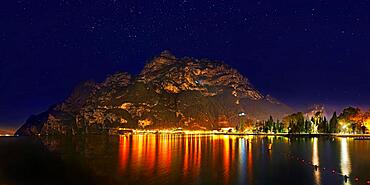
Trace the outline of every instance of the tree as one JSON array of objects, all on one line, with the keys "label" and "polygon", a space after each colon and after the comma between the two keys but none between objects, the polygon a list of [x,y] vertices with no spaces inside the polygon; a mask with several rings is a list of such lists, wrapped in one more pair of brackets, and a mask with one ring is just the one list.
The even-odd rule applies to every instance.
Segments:
[{"label": "tree", "polygon": [[356,123],[351,123],[351,133],[354,133],[352,134],[356,133]]},{"label": "tree", "polygon": [[366,127],[364,125],[362,126],[361,127],[362,134],[365,134],[366,132]]},{"label": "tree", "polygon": [[326,117],[324,117],[322,121],[319,123],[318,128],[318,132],[321,133],[328,133],[328,123]]},{"label": "tree", "polygon": [[276,132],[281,133],[285,130],[284,129],[283,123],[278,120],[277,119],[275,126]]},{"label": "tree", "polygon": [[311,133],[312,131],[312,122],[308,120],[305,120],[305,132],[307,133]]},{"label": "tree", "polygon": [[332,118],[330,119],[329,128],[329,132],[332,133],[337,133],[339,131],[338,126],[338,120],[336,112],[334,112]]},{"label": "tree", "polygon": [[341,125],[338,125],[345,131],[349,131],[353,133],[354,133],[358,130],[359,131],[361,130],[361,126],[363,123],[363,116],[360,109],[358,108],[349,107],[345,109],[344,109],[342,113],[339,115],[338,120]]},{"label": "tree", "polygon": [[276,132],[274,120],[273,122],[273,119],[271,115],[267,121],[266,120],[263,126],[263,130],[265,133],[272,132],[270,131],[275,132]]},{"label": "tree", "polygon": [[292,133],[300,133],[305,131],[305,123],[304,114],[301,112],[297,112],[299,113],[295,113],[288,116],[284,117],[283,122],[288,123],[289,125],[289,132]]},{"label": "tree", "polygon": [[305,121],[303,114],[299,114],[301,115],[298,115],[297,119],[298,121],[297,122],[297,126],[298,132],[304,132],[304,119]]},{"label": "tree", "polygon": [[324,115],[324,120],[323,120],[325,127],[325,133],[329,133],[329,124],[326,117]]}]

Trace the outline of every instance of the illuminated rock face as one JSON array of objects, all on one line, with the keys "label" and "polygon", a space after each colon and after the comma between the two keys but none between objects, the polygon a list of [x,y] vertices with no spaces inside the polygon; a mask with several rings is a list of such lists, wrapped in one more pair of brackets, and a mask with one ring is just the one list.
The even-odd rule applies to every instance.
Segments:
[{"label": "illuminated rock face", "polygon": [[305,116],[308,120],[309,119],[313,117],[315,117],[315,115],[323,116],[325,113],[325,107],[322,105],[313,105],[313,106],[309,108],[309,109],[305,111]]},{"label": "illuminated rock face", "polygon": [[271,115],[275,117],[281,117],[291,112],[289,108],[270,96],[264,96],[254,88],[249,81],[236,70],[223,63],[189,58],[178,59],[169,52],[164,50],[158,57],[153,58],[135,79],[126,73],[118,73],[110,76],[102,83],[87,82],[77,87],[70,97],[63,102],[52,107],[44,113],[30,117],[27,121],[16,133],[21,135],[52,134],[108,133],[109,129],[121,127],[155,129],[166,129],[180,127],[191,129],[211,129],[228,126],[236,126],[240,121],[237,113],[246,112],[249,119],[257,120],[266,119]]},{"label": "illuminated rock face", "polygon": [[11,131],[1,130],[0,131],[0,135],[12,135],[13,133]]},{"label": "illuminated rock face", "polygon": [[199,91],[205,96],[216,96],[224,93],[225,89],[232,89],[231,94],[237,98],[248,98],[254,100],[260,100],[264,98],[251,84],[248,79],[244,77],[236,70],[223,63],[206,60],[201,60],[190,58],[177,59],[167,51],[166,51],[154,59],[144,67],[143,71],[139,75],[138,80],[148,84],[156,90],[156,92],[160,93],[164,90],[170,93],[178,93],[182,91]]}]

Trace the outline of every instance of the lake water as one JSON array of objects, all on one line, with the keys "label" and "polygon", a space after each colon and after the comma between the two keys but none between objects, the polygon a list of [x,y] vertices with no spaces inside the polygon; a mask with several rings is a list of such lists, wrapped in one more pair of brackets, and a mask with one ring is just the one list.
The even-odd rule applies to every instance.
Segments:
[{"label": "lake water", "polygon": [[[26,137],[0,137],[0,185],[7,184],[59,184],[63,185],[70,184],[131,184],[135,185],[148,184],[238,184],[261,185],[267,184],[274,185],[304,185],[365,184],[370,178],[370,141],[357,141],[350,138],[305,138],[289,139],[284,137],[250,136],[242,137],[238,136],[158,135],[133,135],[131,136],[95,136],[67,138],[63,137],[45,138],[40,140]],[[346,183],[342,174],[351,176]],[[273,149],[268,150],[269,143]],[[318,165],[317,171],[313,165]]]}]

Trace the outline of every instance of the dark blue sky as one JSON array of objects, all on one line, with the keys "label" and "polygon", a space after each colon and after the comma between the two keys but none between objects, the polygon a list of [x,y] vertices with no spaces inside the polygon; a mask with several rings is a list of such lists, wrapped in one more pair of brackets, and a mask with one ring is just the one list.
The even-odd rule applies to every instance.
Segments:
[{"label": "dark blue sky", "polygon": [[361,0],[355,1],[299,1],[295,0],[289,1],[202,1],[198,0],[126,1],[112,0],[108,1],[58,0],[49,1],[45,0],[5,0],[0,3],[0,127],[17,127],[31,114],[45,110],[49,106],[66,98],[75,85],[89,79],[101,82],[107,74],[119,71],[127,71],[136,75],[148,59],[159,54],[163,49],[168,49],[178,56],[188,56],[221,60],[236,68],[250,79],[253,84],[264,94],[269,93],[291,106],[301,108],[316,103],[325,104],[330,106],[357,105],[366,106],[370,104],[370,54],[370,2]]}]

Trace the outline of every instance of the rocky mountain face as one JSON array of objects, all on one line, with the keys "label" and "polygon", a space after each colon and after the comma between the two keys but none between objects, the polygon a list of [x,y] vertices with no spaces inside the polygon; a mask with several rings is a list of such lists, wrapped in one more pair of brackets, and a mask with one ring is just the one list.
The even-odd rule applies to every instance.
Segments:
[{"label": "rocky mountain face", "polygon": [[307,109],[304,113],[306,118],[309,119],[312,117],[314,117],[316,115],[324,115],[326,112],[325,107],[322,105],[314,104],[316,105],[313,105]]},{"label": "rocky mountain face", "polygon": [[70,96],[63,102],[38,115],[31,116],[16,134],[20,135],[53,134],[73,134],[104,133],[111,128],[125,127],[129,128],[158,129],[182,127],[189,129],[210,129],[228,126],[235,126],[239,121],[238,113],[245,112],[249,119],[258,120],[265,119],[271,115],[278,118],[292,112],[290,108],[269,95],[264,96],[254,88],[250,82],[236,70],[223,63],[206,60],[201,60],[190,58],[177,58],[167,51],[166,50],[146,64],[144,68],[136,78],[127,73],[119,73],[109,76],[103,83],[86,82],[77,87]]},{"label": "rocky mountain face", "polygon": [[12,135],[12,132],[5,130],[0,130],[0,136],[5,135]]}]

